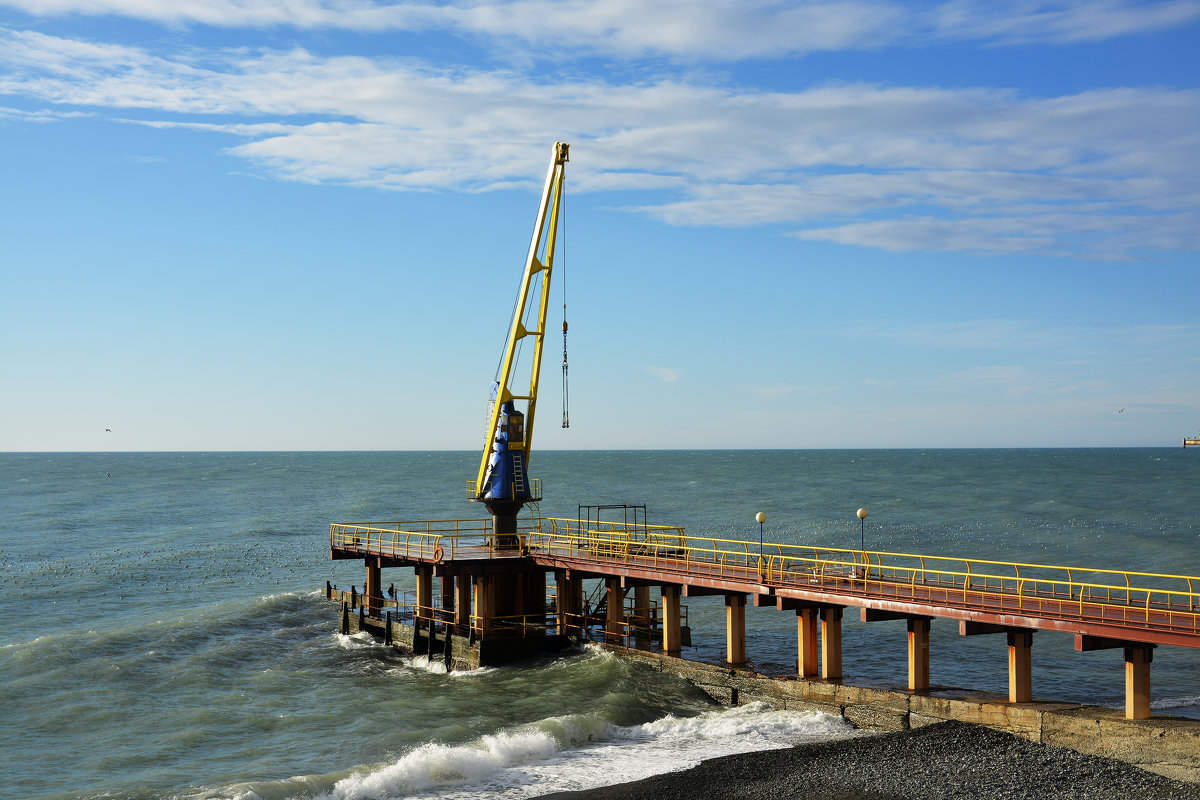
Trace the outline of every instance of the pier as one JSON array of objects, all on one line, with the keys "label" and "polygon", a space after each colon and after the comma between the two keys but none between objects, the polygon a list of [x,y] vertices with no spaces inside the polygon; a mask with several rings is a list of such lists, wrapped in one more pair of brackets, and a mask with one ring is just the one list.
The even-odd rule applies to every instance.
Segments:
[{"label": "pier", "polygon": [[[362,559],[367,569],[363,593],[327,592],[343,604],[343,630],[354,613],[357,627],[391,639],[400,631],[415,642],[414,652],[443,654],[449,665],[480,666],[588,640],[678,657],[687,634],[685,598],[722,595],[726,610],[726,666],[746,666],[753,643],[746,640],[745,612],[748,603],[795,614],[797,622],[796,678],[836,681],[843,677],[842,618],[855,607],[863,621],[906,620],[909,693],[930,690],[929,637],[932,620],[952,620],[964,636],[991,635],[997,639],[997,665],[1007,662],[1009,704],[1031,702],[1035,633],[1048,630],[1073,634],[1077,651],[1115,650],[1124,669],[1126,719],[1138,720],[1150,717],[1150,677],[1156,646],[1200,648],[1200,578],[861,550],[691,537],[682,528],[622,522],[532,517],[525,523],[497,535],[490,519],[330,525],[331,558]],[[382,570],[396,566],[415,570],[416,596],[402,600],[386,594]],[[585,598],[583,580],[601,586],[595,598]]]},{"label": "pier", "polygon": [[[642,506],[583,506],[575,519],[541,517],[542,486],[529,467],[557,238],[568,144],[555,142],[508,333],[488,400],[486,432],[475,479],[468,481],[466,499],[487,508],[488,519],[331,524],[330,553],[333,560],[361,560],[366,570],[362,591],[326,586],[327,597],[340,603],[341,632],[366,632],[407,651],[444,661],[448,669],[499,664],[584,641],[598,643],[687,678],[734,705],[742,695],[800,707],[837,708],[848,720],[862,708],[887,723],[910,727],[925,720],[968,719],[1015,730],[1047,728],[1039,712],[1025,713],[1033,702],[1032,668],[1037,631],[1072,633],[1077,651],[1115,650],[1114,673],[1123,662],[1125,687],[1124,721],[1131,725],[1150,717],[1150,673],[1156,646],[1200,648],[1200,578],[764,542],[757,542],[688,536],[682,527],[649,525]],[[989,636],[996,641],[998,670],[1007,658],[1007,703],[946,711],[931,694],[930,631],[933,620],[953,620],[962,636]],[[904,620],[907,640],[907,693],[901,697],[843,686],[843,615],[855,608],[863,621]],[[796,672],[783,683],[753,671],[746,625],[748,604],[796,615]],[[706,667],[679,657],[690,639],[686,598],[721,596],[725,610],[725,661]],[[1178,752],[1189,780],[1200,780],[1200,726],[1184,725],[1177,735],[1146,745],[1158,754]],[[402,596],[385,587],[385,569],[413,569],[416,591]],[[562,427],[569,428],[566,300],[563,296]],[[621,520],[602,521],[602,514],[623,511]],[[518,365],[522,353],[531,359],[527,374]]]}]

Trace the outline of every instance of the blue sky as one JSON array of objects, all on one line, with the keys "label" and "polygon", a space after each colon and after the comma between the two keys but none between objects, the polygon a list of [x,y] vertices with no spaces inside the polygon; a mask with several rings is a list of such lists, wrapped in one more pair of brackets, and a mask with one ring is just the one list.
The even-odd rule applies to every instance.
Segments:
[{"label": "blue sky", "polygon": [[569,141],[566,242],[554,280],[565,283],[570,329],[571,429],[560,429],[559,342],[550,341],[534,448],[1173,446],[1200,428],[1200,9],[1196,0],[1057,2],[630,2],[626,0],[388,3],[365,0],[0,0],[0,450],[474,449],[483,445],[483,418],[553,141]]}]

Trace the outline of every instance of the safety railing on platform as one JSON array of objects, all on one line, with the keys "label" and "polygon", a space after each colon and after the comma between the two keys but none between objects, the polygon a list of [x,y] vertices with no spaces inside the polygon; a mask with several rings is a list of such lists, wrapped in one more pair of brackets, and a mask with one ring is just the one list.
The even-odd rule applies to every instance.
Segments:
[{"label": "safety railing on platform", "polygon": [[680,528],[651,529],[642,525],[630,530],[618,523],[582,528],[573,520],[547,519],[548,530],[529,534],[527,542],[531,553],[549,555],[569,561],[624,562],[664,574],[696,578],[717,578],[741,583],[798,588],[1003,613],[1020,612],[1038,616],[1102,622],[1107,625],[1148,628],[1200,635],[1200,577],[871,551],[863,551],[771,543],[756,542],[685,536]]},{"label": "safety railing on platform", "polygon": [[[479,635],[486,631],[490,633],[505,632],[525,637],[556,632],[574,636],[587,641],[604,641],[629,647],[644,647],[662,639],[662,616],[656,603],[643,608],[626,602],[620,620],[609,620],[606,614],[585,607],[577,612],[558,612],[556,591],[551,590],[547,595],[547,609],[543,612],[521,615],[496,616],[485,618],[472,614],[463,623],[454,608],[446,608],[438,603],[436,597],[432,606],[420,606],[416,593],[411,591],[389,592],[382,596],[371,597],[352,586],[345,590],[327,582],[325,593],[327,598],[345,605],[351,612],[371,617],[377,627],[386,619],[399,624],[429,626],[440,632],[447,631],[461,635]],[[681,627],[689,627],[687,605],[680,605]]]},{"label": "safety railing on platform", "polygon": [[[471,519],[467,520],[446,520],[352,523],[333,523],[330,527],[330,544],[333,549],[355,551],[367,554],[436,561],[455,558],[482,550],[492,555],[496,549],[514,550],[512,546],[497,549],[492,532],[492,519]],[[517,527],[518,549],[524,546],[524,535],[541,528],[541,519],[532,518]]]},{"label": "safety railing on platform", "polygon": [[557,518],[546,518],[543,525],[544,531],[536,532],[539,537],[543,534],[551,541],[562,539],[569,540],[572,546],[591,551],[603,556],[618,557],[652,553],[669,553],[672,549],[685,547],[686,538],[683,527],[651,525],[636,523],[597,521],[586,523],[580,520]]},{"label": "safety railing on platform", "polygon": [[346,603],[350,610],[368,612],[374,616],[390,613],[394,621],[409,624],[416,622],[436,624],[439,628],[445,626],[453,627],[456,622],[455,611],[437,604],[424,606],[419,604],[415,591],[407,591],[372,597],[352,586],[348,589],[340,589],[335,586],[327,586],[326,597],[340,603]]}]

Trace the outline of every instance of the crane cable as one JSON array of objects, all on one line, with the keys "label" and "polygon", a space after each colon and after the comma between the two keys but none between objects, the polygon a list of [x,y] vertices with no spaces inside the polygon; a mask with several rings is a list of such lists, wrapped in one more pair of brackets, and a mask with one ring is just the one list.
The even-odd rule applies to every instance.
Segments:
[{"label": "crane cable", "polygon": [[563,410],[562,429],[570,428],[569,414],[567,339],[568,324],[567,319],[566,288],[567,217],[565,197],[562,197],[562,219],[563,237],[562,256],[563,260],[562,267],[563,307],[563,329],[562,396]]}]

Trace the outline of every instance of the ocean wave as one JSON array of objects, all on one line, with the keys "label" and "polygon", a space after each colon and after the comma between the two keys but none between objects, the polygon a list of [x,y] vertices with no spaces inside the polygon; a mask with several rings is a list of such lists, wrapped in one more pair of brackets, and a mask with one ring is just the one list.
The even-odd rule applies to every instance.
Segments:
[{"label": "ocean wave", "polygon": [[501,774],[507,768],[547,759],[559,752],[562,746],[555,736],[543,730],[529,729],[486,736],[469,745],[453,746],[429,743],[421,746],[396,762],[376,770],[350,776],[341,780],[320,800],[364,800],[383,797],[406,797],[424,793],[431,789],[468,784],[479,785],[481,789],[493,788],[498,789],[508,783]]},{"label": "ocean wave", "polygon": [[1183,708],[1200,706],[1200,696],[1183,696],[1179,697],[1164,698],[1157,700],[1151,702],[1150,707],[1155,710]]},{"label": "ocean wave", "polygon": [[679,717],[669,715],[643,725],[622,729],[635,737],[647,736],[663,740],[682,739],[691,741],[696,739],[723,740],[735,738],[760,740],[765,743],[776,741],[788,742],[808,738],[819,738],[848,734],[855,729],[840,717],[814,711],[776,711],[769,704],[756,702],[724,710],[708,712],[692,717]]},{"label": "ocean wave", "polygon": [[352,650],[390,650],[391,648],[364,630],[353,634],[333,633],[334,640],[340,648]]},{"label": "ocean wave", "polygon": [[424,655],[403,658],[401,667],[389,671],[395,673],[402,673],[406,671],[413,671],[459,678],[466,677],[478,677],[491,674],[497,671],[497,667],[482,667],[471,669],[459,669],[451,670],[447,668],[443,658]]},{"label": "ocean wave", "polygon": [[852,726],[839,718],[816,712],[774,711],[768,704],[756,703],[735,708],[715,710],[692,717],[666,716],[640,725],[616,726],[591,713],[548,718],[460,744],[424,743],[391,763],[335,775],[294,777],[283,781],[239,785],[197,796],[209,800],[378,800],[400,798],[411,800],[481,800],[485,798],[528,798],[552,792],[584,789],[685,769],[707,759],[730,754],[786,747],[802,739],[837,738],[856,734]]}]

